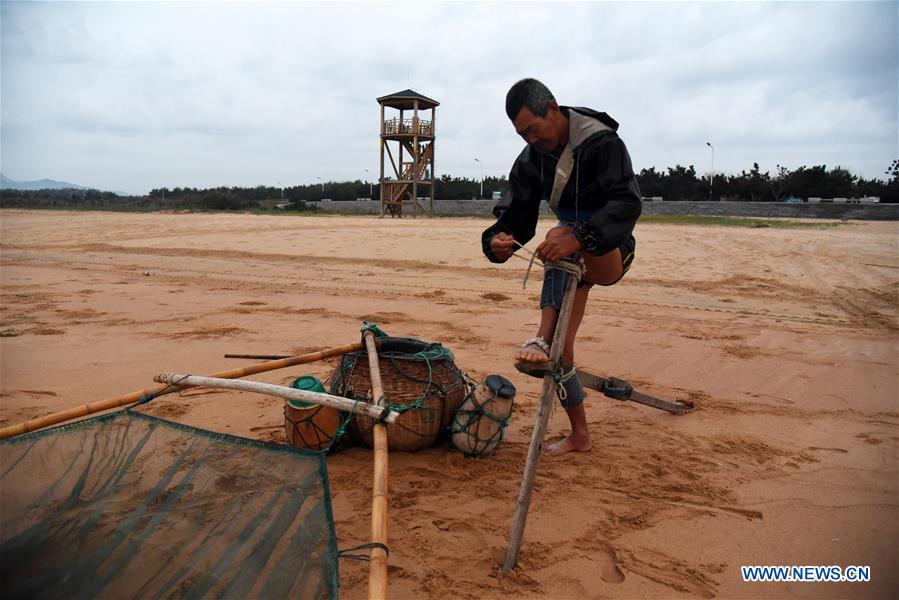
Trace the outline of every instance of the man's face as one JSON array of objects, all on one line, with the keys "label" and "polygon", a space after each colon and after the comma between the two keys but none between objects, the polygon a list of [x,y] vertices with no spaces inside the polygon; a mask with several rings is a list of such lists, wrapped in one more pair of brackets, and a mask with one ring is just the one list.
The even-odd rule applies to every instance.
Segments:
[{"label": "man's face", "polygon": [[527,143],[532,145],[542,152],[552,152],[560,148],[567,141],[562,133],[567,130],[564,118],[555,103],[551,102],[545,117],[540,117],[533,114],[527,107],[523,107],[513,121],[513,125],[516,131]]}]

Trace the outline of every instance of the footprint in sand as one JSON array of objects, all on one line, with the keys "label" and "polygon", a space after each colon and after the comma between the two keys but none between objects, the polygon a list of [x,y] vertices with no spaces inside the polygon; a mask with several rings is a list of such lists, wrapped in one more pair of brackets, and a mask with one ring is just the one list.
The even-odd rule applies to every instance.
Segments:
[{"label": "footprint in sand", "polygon": [[607,583],[621,583],[625,580],[625,576],[619,565],[619,559],[616,550],[606,542],[592,538],[592,536],[586,536],[578,539],[578,544],[586,553],[585,558],[589,559],[591,569],[598,567],[599,572],[603,581]]},{"label": "footprint in sand", "polygon": [[483,533],[472,525],[463,521],[457,521],[450,519],[436,519],[431,522],[439,530],[461,541],[465,547],[476,548],[480,548],[485,546],[487,541]]},{"label": "footprint in sand", "polygon": [[621,583],[625,580],[625,576],[618,564],[618,558],[614,549],[610,547],[596,551],[591,557],[599,566],[600,575],[603,581],[616,584]]}]

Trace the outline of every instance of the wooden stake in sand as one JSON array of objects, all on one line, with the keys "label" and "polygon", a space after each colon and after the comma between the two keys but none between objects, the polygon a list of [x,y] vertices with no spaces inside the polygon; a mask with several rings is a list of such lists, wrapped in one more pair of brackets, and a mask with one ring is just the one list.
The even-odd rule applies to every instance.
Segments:
[{"label": "wooden stake in sand", "polygon": [[[556,383],[552,374],[544,375],[539,407],[532,435],[510,534],[509,544],[503,568],[503,575],[507,575],[515,566],[523,536],[537,470],[542,452],[543,442],[553,408]],[[550,364],[555,365],[559,363],[565,341],[577,284],[579,278],[572,275],[568,279],[552,342],[550,357]]]},{"label": "wooden stake in sand", "polygon": [[[369,559],[370,563],[368,596],[369,600],[383,600],[387,598],[387,583],[388,557],[386,549],[388,534],[388,449],[387,430],[383,423],[375,423],[373,429],[373,482],[371,528],[372,547]],[[385,406],[376,344],[373,332],[366,330],[363,336],[368,355],[373,402],[379,406]]]},{"label": "wooden stake in sand", "polygon": [[[11,426],[0,428],[0,439],[5,439],[99,412],[131,404],[146,398],[151,398],[179,391],[182,387],[169,385],[152,389],[148,389],[72,408]],[[355,343],[316,352],[262,363],[242,368],[221,372],[212,376],[227,379],[234,379],[250,375],[296,365],[309,363],[363,349],[363,343]]]},{"label": "wooden stake in sand", "polygon": [[283,386],[252,381],[227,379],[166,373],[154,376],[154,380],[160,383],[164,383],[187,387],[205,387],[238,390],[275,396],[287,399],[328,406],[343,411],[364,414],[376,419],[382,419],[388,423],[393,423],[401,413],[366,402],[352,400],[342,397]]}]

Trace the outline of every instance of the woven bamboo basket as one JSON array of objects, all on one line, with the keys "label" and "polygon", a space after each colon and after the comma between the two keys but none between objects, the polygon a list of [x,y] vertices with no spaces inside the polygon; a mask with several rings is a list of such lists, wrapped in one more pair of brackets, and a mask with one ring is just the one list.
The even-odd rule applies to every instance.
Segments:
[{"label": "woven bamboo basket", "polygon": [[[396,422],[387,425],[389,449],[401,451],[413,451],[431,447],[443,436],[466,396],[467,384],[464,376],[455,364],[451,353],[440,345],[409,338],[388,337],[378,339],[379,366],[386,405],[403,411]],[[331,393],[353,399],[366,400],[372,390],[367,354],[363,351],[345,354],[338,369],[331,375]],[[373,445],[373,422],[369,416],[355,415],[350,424],[350,431],[359,443],[369,447]]]}]

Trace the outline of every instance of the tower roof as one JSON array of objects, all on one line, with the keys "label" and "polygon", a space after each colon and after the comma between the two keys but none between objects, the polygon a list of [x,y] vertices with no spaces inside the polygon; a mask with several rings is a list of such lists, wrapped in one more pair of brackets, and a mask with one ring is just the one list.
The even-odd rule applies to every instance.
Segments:
[{"label": "tower roof", "polygon": [[404,110],[413,108],[413,103],[417,98],[419,108],[424,109],[430,109],[439,106],[439,102],[429,98],[411,89],[407,89],[402,91],[376,98],[379,103],[390,107]]}]

